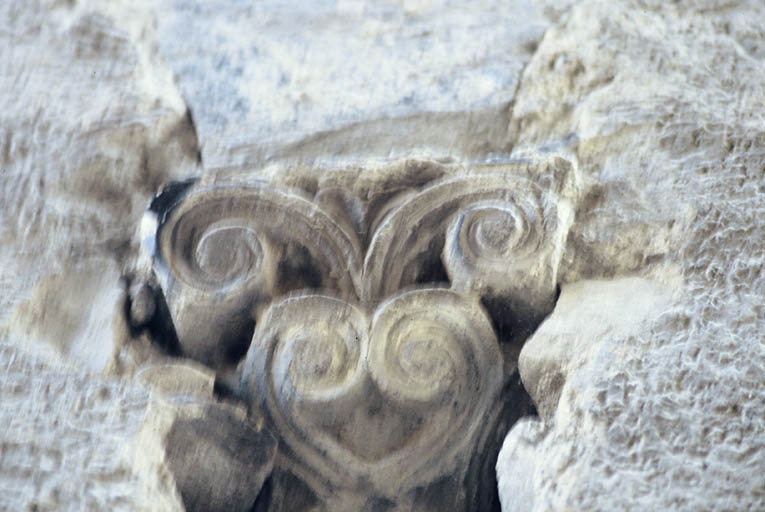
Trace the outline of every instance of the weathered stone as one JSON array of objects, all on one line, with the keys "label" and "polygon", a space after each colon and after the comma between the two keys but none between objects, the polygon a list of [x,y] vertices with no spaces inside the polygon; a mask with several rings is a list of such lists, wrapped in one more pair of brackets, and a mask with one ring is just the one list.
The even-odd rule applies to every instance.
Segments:
[{"label": "weathered stone", "polygon": [[537,420],[526,418],[519,421],[513,426],[512,435],[507,436],[497,459],[497,480],[502,512],[520,512],[535,509],[534,481],[536,468],[539,462],[534,449],[543,433],[544,423]]},{"label": "weathered stone", "polygon": [[[186,355],[219,369],[233,366],[245,352],[258,316],[270,301],[296,289],[324,290],[369,309],[403,288],[425,283],[440,283],[462,293],[478,295],[490,311],[504,341],[534,327],[554,306],[559,265],[578,192],[575,166],[561,157],[529,154],[523,160],[502,165],[465,167],[415,160],[402,170],[398,164],[361,170],[352,174],[343,169],[325,171],[320,180],[314,169],[284,168],[266,180],[256,182],[221,178],[212,184],[205,180],[187,187],[161,211],[149,210],[145,225],[155,224],[156,241],[147,242],[181,347]],[[286,184],[313,182],[311,191]]]},{"label": "weathered stone", "polygon": [[[274,304],[257,328],[244,369],[242,385],[255,410],[267,416],[281,440],[279,469],[299,475],[328,510],[348,510],[375,500],[397,509],[466,509],[468,495],[477,482],[465,477],[472,458],[483,452],[486,430],[493,427],[503,375],[502,357],[489,320],[477,303],[448,290],[426,289],[407,292],[386,301],[371,317],[346,302],[319,295],[295,296]],[[450,491],[427,496],[428,490],[445,482]]]},{"label": "weathered stone", "polygon": [[604,344],[609,341],[617,342],[627,337],[644,334],[653,321],[670,308],[673,291],[677,291],[681,281],[679,276],[669,283],[660,283],[641,278],[632,277],[615,279],[610,281],[581,281],[563,286],[554,311],[541,325],[534,334],[525,344],[520,354],[519,367],[524,385],[534,401],[542,418],[551,419],[555,412],[562,389],[568,378],[604,350]]},{"label": "weathered stone", "polygon": [[[71,268],[65,268],[55,275],[39,281],[31,291],[27,299],[16,307],[0,328],[8,338],[23,340],[30,344],[44,344],[64,359],[95,372],[106,371],[126,337],[126,327],[123,313],[125,294],[116,265],[110,260],[91,259]],[[44,351],[46,347],[36,347]]]},{"label": "weathered stone", "polygon": [[71,365],[62,365],[59,358],[34,353],[26,340],[0,338],[0,416],[3,420],[0,436],[0,509],[60,510],[88,508],[95,510],[155,510],[165,512],[180,512],[184,509],[170,480],[152,463],[158,450],[145,450],[135,441],[145,417],[154,416],[153,401],[145,390],[114,378],[107,379]]},{"label": "weathered stone", "polygon": [[190,399],[209,400],[213,399],[215,384],[215,374],[209,368],[190,362],[148,366],[138,371],[135,378],[144,386],[171,400],[177,400],[181,401]]},{"label": "weathered stone", "polygon": [[168,430],[164,442],[166,463],[173,476],[187,511],[232,512],[247,512],[252,508],[264,482],[271,472],[276,452],[276,440],[269,432],[254,424],[246,417],[225,406],[210,405],[197,417],[177,417]]},{"label": "weathered stone", "polygon": [[[325,170],[320,178],[313,169],[285,167],[263,180],[224,177],[171,185],[156,199],[143,224],[157,233],[145,241],[183,353],[223,372],[230,372],[251,340],[239,391],[281,440],[276,475],[268,494],[269,509],[296,507],[288,482],[301,482],[298,500],[314,501],[331,510],[351,510],[369,507],[467,510],[493,501],[493,464],[484,464],[484,455],[499,451],[498,425],[506,428],[526,410],[525,391],[510,376],[521,341],[555,305],[558,268],[578,191],[575,166],[561,157],[528,153],[522,159],[501,165],[463,167],[420,160],[348,172],[344,169]],[[489,490],[480,481],[488,477]]]},{"label": "weathered stone", "polygon": [[[612,337],[595,332],[602,343],[584,358],[556,344],[548,350],[541,342],[525,348],[522,365],[533,368],[531,390],[544,407],[545,425],[510,430],[498,471],[501,494],[534,496],[531,504],[503,500],[506,510],[720,509],[727,510],[761,509],[765,506],[762,437],[765,429],[760,412],[765,404],[765,351],[762,344],[765,322],[762,298],[765,293],[765,225],[759,219],[765,214],[763,100],[765,69],[762,65],[765,7],[761,2],[615,3],[595,0],[578,2],[554,29],[548,31],[526,70],[519,89],[511,123],[514,139],[522,145],[567,144],[577,159],[585,187],[568,240],[561,273],[563,285],[583,279],[611,279],[630,274],[670,284],[679,276],[672,305],[635,331]],[[556,409],[552,407],[558,392],[541,370],[555,358],[563,365],[565,378]],[[618,332],[647,310],[637,304],[635,310],[603,321]],[[526,429],[541,432],[529,442]],[[512,482],[519,472],[531,476]]]},{"label": "weathered stone", "polygon": [[175,73],[194,114],[204,161],[212,168],[242,165],[258,166],[275,161],[310,162],[320,167],[333,166],[340,158],[356,162],[407,157],[415,150],[442,155],[466,154],[480,160],[494,153],[506,154],[509,107],[524,66],[550,22],[544,5],[530,2],[503,3],[496,0],[474,0],[469,6],[457,3],[421,1],[316,2],[285,7],[284,2],[268,0],[258,4],[171,0],[157,3],[161,54]]},{"label": "weathered stone", "polygon": [[[496,441],[526,409],[515,366],[522,343],[552,307],[559,284],[565,301],[522,353],[522,371],[545,419],[520,422],[508,435],[497,473],[506,510],[765,510],[763,451],[765,293],[764,200],[765,3],[755,0],[501,2],[333,1],[286,6],[281,2],[32,0],[0,4],[0,325],[0,509],[181,510],[181,500],[164,454],[171,425],[203,417],[201,405],[183,412],[176,407],[228,393],[238,361],[271,305],[298,288],[347,302],[369,320],[399,288],[441,282],[483,311],[504,359],[503,411],[483,418],[480,427],[493,431],[475,442],[465,477],[444,476],[394,499],[365,484],[322,492],[313,466],[302,467],[285,448],[253,509],[300,510],[332,506],[353,510],[491,508],[481,499],[494,484]],[[278,260],[273,285],[230,296],[194,292],[179,280],[161,283],[151,275],[153,261],[140,261],[138,243],[155,239],[157,229],[134,231],[161,184],[200,176],[196,198],[227,186],[253,188],[255,180],[304,198],[303,228],[285,232],[273,218]],[[314,209],[358,239],[360,276],[349,284],[344,266],[325,273],[332,260],[349,261],[346,251],[311,254],[310,214]],[[481,188],[472,171],[492,165],[515,176],[496,188],[516,206],[498,205],[499,196],[483,197],[476,206],[438,196],[450,183]],[[240,247],[231,225],[216,225],[198,253],[205,269],[223,277],[238,260],[220,247]],[[672,302],[640,285],[641,307],[592,311],[625,276],[674,288]],[[520,159],[560,153],[575,172],[561,191],[540,172],[516,180]],[[190,342],[190,353],[224,372],[179,370],[177,335]],[[124,340],[113,369],[122,382],[74,368],[102,369],[106,354]],[[498,256],[498,264],[473,264],[460,245]],[[364,453],[363,437],[331,425],[341,441]],[[406,364],[422,373],[439,373],[416,350]],[[133,284],[126,301],[117,299],[117,280]],[[251,209],[236,206],[242,225],[252,227]],[[300,367],[316,377],[323,367],[319,358]],[[573,304],[579,284],[594,298]],[[553,220],[543,233],[531,211]],[[566,317],[579,328],[568,346]],[[393,258],[369,256],[372,244]],[[535,236],[500,228],[508,222]],[[109,322],[125,339],[115,344]],[[287,439],[286,447],[315,444]],[[469,460],[435,462],[445,468]],[[203,210],[190,225],[205,224]],[[142,282],[155,292],[153,305]]]},{"label": "weathered stone", "polygon": [[138,282],[130,287],[128,294],[129,304],[128,318],[133,328],[140,328],[146,326],[153,318],[157,310],[156,300],[154,296],[155,292],[146,282]]}]

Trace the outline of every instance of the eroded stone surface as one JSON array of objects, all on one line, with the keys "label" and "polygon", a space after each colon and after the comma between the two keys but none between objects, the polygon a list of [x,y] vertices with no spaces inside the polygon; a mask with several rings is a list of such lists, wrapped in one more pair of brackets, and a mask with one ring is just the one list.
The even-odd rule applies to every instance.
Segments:
[{"label": "eroded stone surface", "polygon": [[114,379],[104,379],[70,367],[62,368],[60,362],[31,353],[4,339],[0,343],[0,415],[3,419],[2,437],[0,441],[0,500],[1,508],[16,509],[20,503],[39,510],[67,510],[87,508],[106,510],[142,510],[181,511],[182,506],[178,496],[146,461],[140,446],[135,441],[142,419],[150,408],[151,400],[145,391],[128,383]]},{"label": "eroded stone surface", "polygon": [[[399,509],[465,509],[468,495],[477,482],[465,477],[472,457],[482,453],[486,430],[492,428],[503,378],[502,357],[489,319],[476,302],[449,290],[428,289],[411,291],[384,302],[371,318],[344,301],[321,296],[308,295],[293,297],[275,304],[257,329],[246,361],[242,385],[257,409],[268,416],[281,439],[279,467],[296,475],[307,484],[327,510],[345,510],[377,500]],[[451,482],[452,492],[428,498],[422,496],[443,478]]]},{"label": "eroded stone surface", "polygon": [[276,452],[276,439],[267,431],[256,425],[244,414],[236,414],[235,410],[219,405],[210,405],[197,417],[177,417],[170,427],[164,440],[166,463],[172,474],[187,511],[219,511],[246,512],[251,510],[264,482],[271,472]]},{"label": "eroded stone surface", "polygon": [[253,327],[266,304],[292,290],[309,289],[324,290],[369,309],[399,290],[424,283],[437,283],[465,294],[478,296],[488,309],[503,341],[522,341],[519,337],[553,309],[563,244],[573,218],[572,211],[579,194],[575,167],[562,157],[544,155],[530,155],[504,165],[465,167],[422,161],[358,170],[325,170],[319,181],[315,170],[285,167],[265,181],[246,176],[205,180],[187,188],[162,211],[149,210],[145,224],[154,224],[157,239],[148,238],[144,248],[154,257],[154,267],[165,295],[181,348],[188,355],[219,369],[235,364],[246,349]]},{"label": "eroded stone surface", "polygon": [[[38,346],[29,349],[59,355],[63,360],[75,362],[77,366],[99,373],[107,371],[126,336],[126,327],[122,313],[125,300],[124,291],[120,281],[120,274],[113,261],[102,259],[93,259],[80,262],[77,266],[62,269],[55,275],[40,280],[31,291],[29,297],[15,308],[0,327],[6,338],[19,339]],[[91,303],[89,307],[82,306]]]},{"label": "eroded stone surface", "polygon": [[333,166],[339,157],[363,162],[367,159],[399,158],[419,149],[440,154],[467,153],[477,159],[485,159],[488,153],[505,153],[509,108],[522,70],[550,21],[543,4],[528,2],[505,3],[494,0],[482,0],[469,3],[417,1],[324,1],[288,6],[279,1],[214,3],[168,0],[159,3],[160,51],[179,78],[179,85],[193,109],[204,160],[212,168],[277,161],[323,162]]},{"label": "eroded stone surface", "polygon": [[568,378],[589,362],[598,357],[606,344],[616,342],[630,336],[644,335],[653,322],[671,308],[673,294],[679,294],[681,282],[679,276],[665,283],[634,277],[621,278],[605,281],[581,281],[563,286],[554,311],[541,325],[534,334],[524,345],[520,355],[519,364],[520,373],[525,387],[533,398],[541,417],[547,420],[555,414],[561,391]]},{"label": "eroded stone surface", "polygon": [[134,378],[143,386],[154,391],[159,395],[171,401],[184,401],[196,399],[208,400],[212,401],[214,395],[215,381],[215,375],[213,371],[203,366],[189,362],[148,365],[140,369]]},{"label": "eroded stone surface", "polygon": [[[679,273],[683,280],[676,303],[654,319],[647,331],[615,338],[568,375],[558,405],[544,426],[528,424],[510,432],[498,471],[505,510],[722,509],[761,509],[765,504],[762,466],[765,425],[759,412],[765,403],[765,353],[762,342],[765,325],[763,266],[765,261],[763,210],[765,203],[762,104],[765,69],[762,63],[764,6],[758,2],[623,3],[579,2],[559,26],[548,32],[522,78],[513,121],[519,142],[534,146],[555,137],[570,137],[584,180],[597,184],[583,201],[569,239],[566,281],[636,272],[653,279]],[[533,496],[533,506],[511,499],[521,493]],[[523,491],[512,480],[519,471],[527,475]],[[571,366],[567,350],[555,364],[559,367]]]}]

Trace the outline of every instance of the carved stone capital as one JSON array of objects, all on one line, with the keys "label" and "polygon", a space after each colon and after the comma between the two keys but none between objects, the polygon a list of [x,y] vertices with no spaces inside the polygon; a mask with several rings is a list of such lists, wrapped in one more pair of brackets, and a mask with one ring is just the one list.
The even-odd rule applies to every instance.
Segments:
[{"label": "carved stone capital", "polygon": [[558,157],[467,169],[420,162],[383,170],[331,173],[318,179],[308,171],[291,169],[264,182],[238,178],[178,185],[158,197],[145,222],[155,234],[146,241],[182,353],[220,370],[230,371],[241,360],[239,392],[276,433],[280,444],[272,480],[264,489],[269,509],[288,510],[316,506],[329,510],[358,510],[382,506],[410,510],[458,510],[480,503],[471,494],[485,465],[485,453],[498,449],[495,432],[520,414],[499,396],[509,381],[503,344],[517,343],[529,325],[535,326],[554,306],[562,248],[573,216],[567,195],[572,186],[572,165]]}]

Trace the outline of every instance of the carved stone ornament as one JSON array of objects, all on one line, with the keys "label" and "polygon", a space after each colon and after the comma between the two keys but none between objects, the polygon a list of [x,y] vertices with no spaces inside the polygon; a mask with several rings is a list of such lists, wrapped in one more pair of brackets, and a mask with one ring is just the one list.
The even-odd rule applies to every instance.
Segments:
[{"label": "carved stone ornament", "polygon": [[467,168],[414,160],[373,170],[313,171],[300,168],[261,174],[258,180],[222,177],[172,185],[156,198],[144,224],[147,245],[181,351],[225,374],[237,366],[238,392],[279,437],[275,471],[258,502],[262,510],[472,510],[487,502],[478,489],[500,431],[521,414],[508,387],[518,344],[552,310],[563,243],[573,218],[567,196],[573,185],[573,168],[563,157],[535,157],[526,160]]}]

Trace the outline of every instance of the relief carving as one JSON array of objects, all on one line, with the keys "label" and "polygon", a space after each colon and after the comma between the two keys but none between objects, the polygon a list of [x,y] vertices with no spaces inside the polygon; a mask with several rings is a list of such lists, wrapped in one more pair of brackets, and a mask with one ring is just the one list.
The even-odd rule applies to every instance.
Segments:
[{"label": "relief carving", "polygon": [[[534,311],[549,311],[555,295],[557,267],[550,264],[550,254],[560,246],[560,237],[565,231],[557,228],[560,223],[555,201],[543,190],[530,180],[512,175],[475,173],[438,181],[412,197],[388,214],[377,229],[369,247],[364,267],[364,274],[368,283],[367,298],[385,297],[404,286],[417,282],[423,267],[439,257],[455,290],[500,296],[512,302],[514,306]],[[434,254],[433,246],[444,248]]]},{"label": "relief carving", "polygon": [[361,251],[354,231],[329,215],[297,191],[264,183],[246,185],[201,187],[190,192],[168,215],[157,231],[161,285],[165,292],[181,346],[186,354],[218,368],[230,361],[229,352],[235,350],[242,332],[250,334],[255,309],[291,289],[305,287],[331,289],[348,298],[358,297],[361,286],[360,281]]},{"label": "relief carving", "polygon": [[148,247],[182,353],[229,374],[238,363],[238,393],[250,405],[251,413],[264,418],[280,440],[275,469],[259,506],[264,510],[287,510],[309,506],[327,510],[394,509],[411,510],[470,509],[488,501],[471,493],[484,469],[494,465],[484,454],[496,449],[493,431],[519,415],[519,407],[508,407],[506,389],[509,379],[506,344],[518,342],[517,318],[536,324],[554,307],[559,262],[572,211],[564,195],[572,177],[571,164],[558,157],[463,169],[419,162],[412,172],[331,173],[301,189],[295,171],[262,182],[233,179],[187,184],[157,199],[161,206],[150,211]]}]

